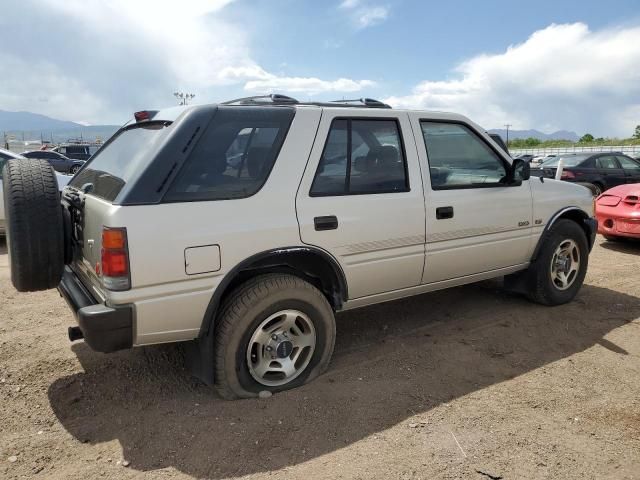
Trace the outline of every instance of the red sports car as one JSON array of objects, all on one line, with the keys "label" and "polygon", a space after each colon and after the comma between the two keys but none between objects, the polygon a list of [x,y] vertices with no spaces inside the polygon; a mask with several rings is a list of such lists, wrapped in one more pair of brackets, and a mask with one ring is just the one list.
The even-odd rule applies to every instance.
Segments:
[{"label": "red sports car", "polygon": [[595,213],[598,223],[598,232],[608,239],[613,239],[620,237],[640,238],[640,183],[622,185],[609,189],[598,197],[595,202]]}]

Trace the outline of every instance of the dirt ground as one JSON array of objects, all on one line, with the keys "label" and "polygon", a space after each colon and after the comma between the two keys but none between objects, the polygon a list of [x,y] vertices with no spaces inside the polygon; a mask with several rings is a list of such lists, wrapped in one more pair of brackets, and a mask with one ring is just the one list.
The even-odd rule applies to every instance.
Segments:
[{"label": "dirt ground", "polygon": [[591,479],[640,479],[640,244],[616,244],[597,240],[585,286],[573,304],[555,308],[542,307],[500,290],[498,282],[486,282],[340,314],[335,356],[328,373],[303,388],[261,400],[222,401],[184,370],[182,349],[168,346],[138,349],[107,355],[92,352],[83,343],[69,344],[65,329],[75,321],[56,291],[19,295],[10,285],[5,245],[0,242],[0,478],[92,479],[97,478],[350,478]]}]

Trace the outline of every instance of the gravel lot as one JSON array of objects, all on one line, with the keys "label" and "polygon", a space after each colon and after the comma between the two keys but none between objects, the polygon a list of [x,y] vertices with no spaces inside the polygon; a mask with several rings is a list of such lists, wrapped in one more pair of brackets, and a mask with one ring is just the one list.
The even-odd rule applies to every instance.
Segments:
[{"label": "gravel lot", "polygon": [[0,246],[0,478],[49,478],[60,479],[135,478],[335,478],[606,479],[640,479],[640,244],[597,242],[584,288],[572,304],[555,308],[541,307],[500,291],[498,282],[486,282],[340,314],[335,357],[328,373],[306,387],[262,400],[224,402],[184,371],[182,349],[169,346],[137,349],[108,355],[94,353],[81,343],[69,345],[65,329],[75,321],[56,291],[19,295],[10,285],[5,244]]}]

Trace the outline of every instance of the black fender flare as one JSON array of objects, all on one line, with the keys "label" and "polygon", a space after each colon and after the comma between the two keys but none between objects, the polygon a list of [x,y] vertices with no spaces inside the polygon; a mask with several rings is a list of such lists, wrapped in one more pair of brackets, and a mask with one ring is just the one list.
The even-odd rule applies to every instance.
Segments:
[{"label": "black fender flare", "polygon": [[543,232],[540,236],[531,258],[531,263],[534,263],[547,237],[550,230],[558,219],[563,218],[567,218],[575,221],[584,229],[589,245],[589,251],[593,246],[597,230],[597,221],[581,208],[576,206],[569,206],[561,209],[552,215],[550,219],[547,223]]},{"label": "black fender flare", "polygon": [[212,335],[214,331],[214,325],[218,310],[225,294],[233,289],[245,272],[257,269],[264,272],[273,271],[283,267],[304,273],[304,268],[301,269],[291,261],[297,257],[316,258],[321,262],[323,267],[328,265],[334,277],[335,285],[332,292],[323,292],[328,296],[334,310],[341,309],[342,303],[348,299],[347,281],[343,271],[337,260],[327,252],[319,248],[308,246],[294,246],[273,249],[257,253],[247,258],[238,264],[226,274],[216,288],[205,312],[198,337],[193,341],[187,343],[185,352],[187,365],[193,375],[209,385],[214,385],[214,343]]},{"label": "black fender flare", "polygon": [[346,278],[343,269],[335,258],[327,252],[317,247],[305,246],[292,246],[273,249],[257,253],[240,262],[227,273],[215,289],[204,316],[200,330],[199,338],[206,336],[214,320],[223,297],[236,278],[243,272],[258,268],[263,270],[271,267],[286,266],[296,270],[305,271],[290,260],[299,255],[313,255],[331,267],[337,286],[329,296],[330,302],[336,311],[348,297],[348,290]]}]

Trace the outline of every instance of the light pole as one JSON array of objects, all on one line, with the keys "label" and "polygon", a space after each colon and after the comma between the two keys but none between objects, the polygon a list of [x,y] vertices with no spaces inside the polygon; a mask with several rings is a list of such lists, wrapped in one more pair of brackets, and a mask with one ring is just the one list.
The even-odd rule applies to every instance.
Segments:
[{"label": "light pole", "polygon": [[513,125],[511,124],[507,124],[503,125],[506,127],[506,142],[507,148],[509,145],[509,128]]},{"label": "light pole", "polygon": [[183,106],[188,105],[189,101],[195,97],[195,94],[190,93],[178,92],[174,92],[174,97],[179,100],[179,105]]}]

